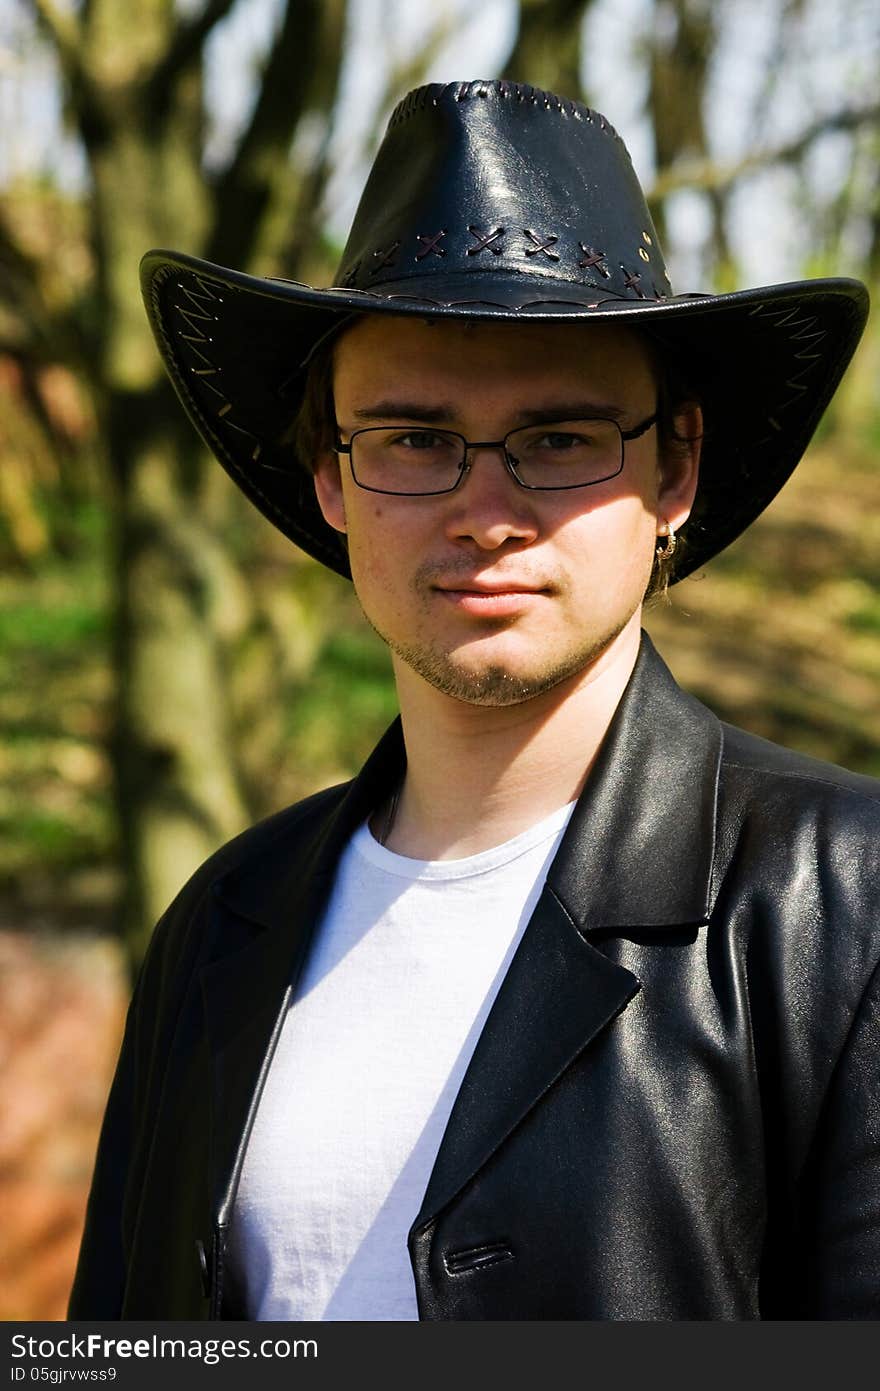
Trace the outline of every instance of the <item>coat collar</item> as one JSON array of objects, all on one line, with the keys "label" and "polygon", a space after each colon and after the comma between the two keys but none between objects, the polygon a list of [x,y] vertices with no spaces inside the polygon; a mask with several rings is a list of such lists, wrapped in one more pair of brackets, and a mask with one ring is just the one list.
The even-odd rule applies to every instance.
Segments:
[{"label": "coat collar", "polygon": [[644,632],[639,657],[547,879],[582,930],[630,927],[646,928],[681,927],[706,923],[709,914],[722,743],[721,723],[704,705],[680,689]]},{"label": "coat collar", "polygon": [[[633,997],[640,985],[633,974],[608,960],[589,939],[592,932],[614,928],[660,929],[695,925],[708,920],[722,728],[711,712],[680,690],[645,634],[634,671],[548,875],[547,883],[500,989],[458,1094],[410,1240],[414,1242],[572,1061]],[[214,896],[212,962],[201,972],[214,1089],[213,1204],[221,1222],[228,1217],[243,1154],[266,1070],[315,925],[329,896],[340,854],[355,829],[392,788],[406,766],[400,723],[395,721],[355,780],[279,817],[254,854],[217,883]]]}]

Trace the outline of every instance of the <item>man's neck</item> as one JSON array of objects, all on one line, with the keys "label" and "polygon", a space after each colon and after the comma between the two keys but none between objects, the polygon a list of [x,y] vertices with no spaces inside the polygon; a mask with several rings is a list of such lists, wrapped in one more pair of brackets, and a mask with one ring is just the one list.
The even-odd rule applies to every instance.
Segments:
[{"label": "man's neck", "polygon": [[[639,645],[639,613],[589,667],[538,697],[511,707],[475,706],[442,694],[399,662],[395,662],[408,772],[385,844],[396,853],[416,859],[435,860],[464,858],[505,842],[579,796],[635,664]],[[382,834],[381,812],[376,826]]]}]

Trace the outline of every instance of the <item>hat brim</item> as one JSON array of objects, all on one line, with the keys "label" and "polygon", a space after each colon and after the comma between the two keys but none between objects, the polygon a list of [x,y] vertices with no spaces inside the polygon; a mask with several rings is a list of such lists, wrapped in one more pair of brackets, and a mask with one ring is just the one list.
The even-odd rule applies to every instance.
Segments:
[{"label": "hat brim", "polygon": [[717,295],[672,297],[662,300],[622,300],[589,286],[554,280],[475,273],[443,281],[443,300],[437,300],[438,281],[411,278],[380,293],[338,287],[318,289],[292,281],[254,277],[179,253],[155,250],[141,262],[141,282],[149,319],[165,366],[190,419],[225,469],[260,511],[296,544],[340,575],[350,577],[345,547],[318,509],[311,475],[282,441],[299,407],[307,360],[317,344],[350,316],[369,313],[508,321],[572,322],[622,318],[646,330],[692,367],[704,410],[705,426],[699,488],[692,514],[680,535],[670,577],[671,584],[696,570],[740,535],[772,500],[801,458],[853,354],[868,315],[868,294],[861,282],[842,278],[815,279]]}]

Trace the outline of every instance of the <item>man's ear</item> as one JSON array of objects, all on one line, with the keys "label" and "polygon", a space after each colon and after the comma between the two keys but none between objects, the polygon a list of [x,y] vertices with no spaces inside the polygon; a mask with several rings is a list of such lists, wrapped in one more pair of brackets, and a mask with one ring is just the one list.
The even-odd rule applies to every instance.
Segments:
[{"label": "man's ear", "polygon": [[327,451],[319,456],[314,473],[314,481],[316,496],[325,521],[335,530],[343,533],[347,531],[339,458],[335,452]]},{"label": "man's ear", "polygon": [[660,479],[657,508],[659,523],[671,523],[675,530],[684,525],[690,513],[697,490],[703,427],[702,410],[696,402],[687,402],[674,414],[673,421],[676,439],[672,447],[668,446],[660,464]]}]

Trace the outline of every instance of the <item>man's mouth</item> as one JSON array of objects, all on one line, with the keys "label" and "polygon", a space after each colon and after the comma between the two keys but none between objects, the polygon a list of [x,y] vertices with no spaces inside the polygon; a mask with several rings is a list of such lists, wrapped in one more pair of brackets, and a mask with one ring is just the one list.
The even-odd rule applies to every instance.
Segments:
[{"label": "man's mouth", "polygon": [[443,600],[463,612],[475,615],[501,617],[515,614],[537,604],[550,593],[549,588],[529,583],[500,579],[495,580],[454,578],[435,583],[433,587]]}]

